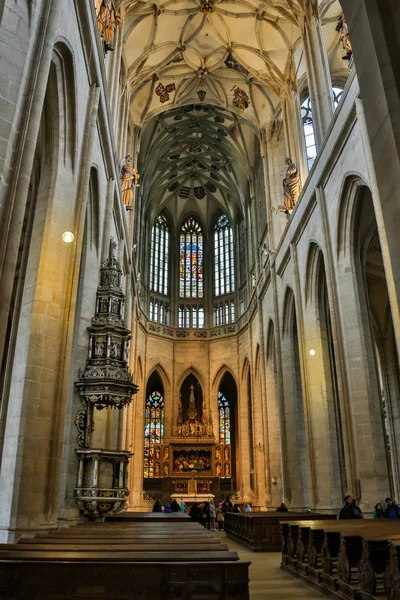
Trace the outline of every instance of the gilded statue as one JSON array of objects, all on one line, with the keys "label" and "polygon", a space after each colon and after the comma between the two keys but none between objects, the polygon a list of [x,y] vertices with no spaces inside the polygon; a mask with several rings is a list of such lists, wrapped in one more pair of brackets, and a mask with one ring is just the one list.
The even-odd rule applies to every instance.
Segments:
[{"label": "gilded statue", "polygon": [[285,161],[287,165],[286,176],[283,180],[284,200],[285,209],[286,214],[290,214],[294,207],[297,201],[300,194],[300,178],[297,166],[293,163],[291,158],[287,157]]},{"label": "gilded statue", "polygon": [[112,45],[113,39],[116,29],[121,23],[121,18],[119,12],[116,10],[112,0],[95,0],[95,8],[99,31],[104,43],[105,50],[106,52],[114,50]]},{"label": "gilded statue", "polygon": [[350,60],[353,52],[347,22],[343,13],[339,18],[336,28],[336,31],[340,32],[340,36],[342,44],[343,49],[346,54],[341,58],[344,60]]},{"label": "gilded statue", "polygon": [[137,183],[137,179],[139,178],[139,174],[137,173],[136,169],[132,168],[131,161],[132,163],[132,156],[128,153],[121,162],[121,168],[120,175],[122,195],[124,204],[127,210],[133,210],[131,206],[133,198],[133,188],[140,186]]}]

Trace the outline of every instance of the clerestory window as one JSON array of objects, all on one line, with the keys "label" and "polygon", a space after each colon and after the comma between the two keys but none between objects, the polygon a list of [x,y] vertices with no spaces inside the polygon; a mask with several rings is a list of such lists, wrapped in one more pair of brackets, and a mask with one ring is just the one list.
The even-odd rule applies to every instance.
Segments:
[{"label": "clerestory window", "polygon": [[233,233],[231,225],[226,215],[221,215],[217,221],[214,230],[214,292],[216,296],[227,294],[234,292],[235,287],[234,270],[234,256]]},{"label": "clerestory window", "polygon": [[162,212],[155,221],[152,228],[150,256],[150,269],[149,286],[151,291],[164,295],[168,295],[168,275],[169,253],[169,229],[165,216]]},{"label": "clerestory window", "polygon": [[179,275],[179,298],[203,298],[204,291],[203,282],[203,233],[200,225],[194,218],[190,217],[185,221],[180,230],[180,252]]},{"label": "clerestory window", "polygon": [[[310,170],[317,155],[317,150],[313,120],[311,101],[310,97],[307,97],[301,105],[301,114],[303,127],[303,131],[306,149],[306,154],[308,170]],[[333,95],[334,107],[336,109],[343,93],[343,89],[337,87],[333,87],[332,90]]]}]

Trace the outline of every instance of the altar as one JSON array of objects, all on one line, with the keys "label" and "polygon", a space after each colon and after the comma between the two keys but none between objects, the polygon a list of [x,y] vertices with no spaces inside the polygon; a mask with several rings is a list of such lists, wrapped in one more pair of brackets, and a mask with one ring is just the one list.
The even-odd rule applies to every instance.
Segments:
[{"label": "altar", "polygon": [[[175,421],[172,426],[170,436],[165,436],[167,443],[155,444],[152,449],[152,453],[149,459],[153,464],[152,472],[155,479],[162,480],[163,499],[169,496],[178,500],[182,499],[187,503],[200,502],[215,497],[215,491],[220,488],[219,479],[231,480],[231,448],[230,444],[217,443],[215,439],[213,425],[203,407],[201,398],[195,398],[194,388],[191,384],[189,397],[182,400],[179,396]],[[165,481],[168,477],[169,482]]]}]

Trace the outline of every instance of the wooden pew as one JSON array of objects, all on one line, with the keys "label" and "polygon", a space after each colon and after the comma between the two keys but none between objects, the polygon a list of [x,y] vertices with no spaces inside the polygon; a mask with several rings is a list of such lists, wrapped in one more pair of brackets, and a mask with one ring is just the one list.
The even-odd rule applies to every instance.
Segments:
[{"label": "wooden pew", "polygon": [[152,522],[136,523],[125,522],[105,524],[86,524],[67,529],[61,529],[45,534],[39,534],[34,538],[24,538],[17,543],[0,545],[0,598],[6,600],[119,600],[170,600],[189,597],[196,597],[213,600],[248,600],[248,563],[239,561],[237,553],[228,550],[228,546],[199,526],[188,521],[182,529],[180,522],[171,528],[169,523]]},{"label": "wooden pew", "polygon": [[[340,520],[333,522],[304,522],[282,523],[282,528],[289,529],[288,535],[287,552],[291,552],[292,556],[287,555],[282,557],[282,568],[294,574],[325,593],[330,592],[331,597],[355,599],[372,600],[376,593],[382,593],[385,588],[396,587],[390,583],[397,577],[390,578],[390,541],[395,548],[400,539],[400,523],[387,520]],[[307,551],[303,550],[307,542]]]},{"label": "wooden pew", "polygon": [[336,515],[321,515],[314,513],[289,513],[271,512],[256,512],[254,513],[227,513],[225,516],[225,530],[228,536],[240,542],[256,552],[263,552],[267,551],[274,552],[281,550],[283,545],[287,544],[287,537],[279,524],[283,521],[324,519],[329,520],[336,519]]}]

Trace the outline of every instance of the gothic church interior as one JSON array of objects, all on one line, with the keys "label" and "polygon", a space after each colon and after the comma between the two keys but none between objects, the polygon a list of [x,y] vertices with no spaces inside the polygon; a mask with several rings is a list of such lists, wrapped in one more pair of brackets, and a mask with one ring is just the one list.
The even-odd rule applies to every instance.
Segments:
[{"label": "gothic church interior", "polygon": [[275,510],[283,500],[290,509],[337,513],[347,492],[357,497],[365,514],[371,514],[376,503],[400,495],[400,328],[399,309],[400,275],[399,215],[400,165],[400,15],[397,0],[133,0],[0,0],[0,533],[2,542],[122,510],[149,511],[155,500],[232,497],[239,505],[251,504],[254,510]]}]

